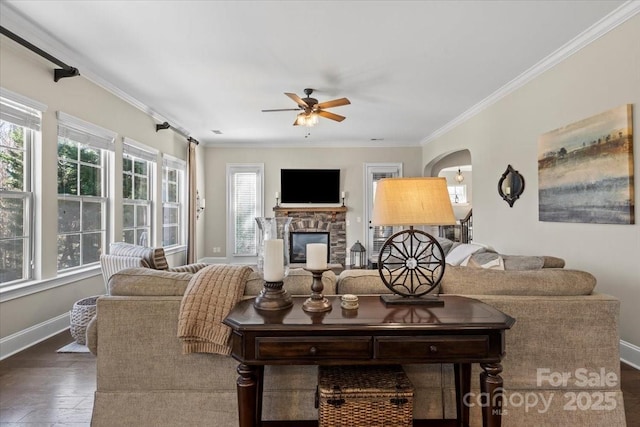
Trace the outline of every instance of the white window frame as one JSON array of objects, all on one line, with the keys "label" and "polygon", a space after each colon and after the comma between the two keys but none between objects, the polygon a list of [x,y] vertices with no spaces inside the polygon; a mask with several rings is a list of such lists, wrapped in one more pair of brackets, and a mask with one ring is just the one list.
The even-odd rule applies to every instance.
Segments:
[{"label": "white window frame", "polygon": [[[123,214],[122,238],[125,242],[125,232],[129,231],[133,231],[134,235],[134,241],[129,243],[148,247],[153,246],[155,239],[154,216],[155,196],[157,159],[158,151],[148,147],[140,143],[129,138],[125,137],[123,141],[123,169],[122,171],[123,187],[125,186],[125,179],[130,179],[133,192],[133,197],[126,197],[123,193]],[[136,176],[143,177],[147,179],[147,192],[145,199],[135,199],[135,180]],[[147,169],[146,175],[137,174],[134,167],[132,171],[124,171],[124,163],[125,157],[129,159],[133,165],[137,162],[145,162]],[[132,206],[134,211],[133,226],[128,228],[124,223],[125,214],[124,210],[128,206]],[[147,223],[141,225],[137,223],[138,218],[137,211],[141,208],[145,208],[147,212]],[[140,240],[137,237],[142,229]]]},{"label": "white window frame", "polygon": [[[0,120],[23,128],[24,135],[23,158],[23,186],[22,190],[0,188],[0,197],[8,199],[23,199],[23,231],[21,236],[13,236],[5,238],[0,238],[0,240],[22,240],[22,272],[20,278],[0,282],[0,287],[15,285],[32,280],[35,267],[35,231],[36,218],[34,206],[34,183],[33,152],[35,145],[41,143],[41,131],[42,113],[46,111],[47,106],[29,98],[0,87]],[[13,147],[6,147],[13,150]]]},{"label": "white window frame", "polygon": [[236,239],[235,234],[236,224],[235,220],[236,216],[235,204],[236,198],[234,180],[234,175],[240,173],[254,173],[257,175],[256,186],[256,194],[255,217],[264,217],[264,163],[230,163],[226,165],[227,220],[227,257],[257,257],[257,223],[255,223],[256,231],[256,252],[252,253],[236,253]]},{"label": "white window frame", "polygon": [[[162,234],[161,239],[163,247],[170,248],[182,246],[186,240],[186,205],[185,201],[186,193],[186,162],[169,155],[163,153],[162,166]],[[168,183],[167,179],[169,170],[176,170],[176,175],[177,201],[167,201],[167,187]],[[173,227],[177,228],[177,242],[165,246],[164,230],[169,227]],[[178,223],[165,223],[165,217],[164,212],[165,208],[172,208],[177,209],[178,213],[177,217]]]},{"label": "white window frame", "polygon": [[[62,138],[81,147],[87,147],[95,150],[99,150],[101,159],[100,169],[101,177],[101,196],[95,196],[76,194],[58,194],[58,203],[65,201],[75,201],[80,203],[80,229],[69,232],[60,232],[60,226],[58,222],[58,240],[61,236],[80,235],[80,256],[78,265],[60,268],[60,252],[57,252],[58,263],[58,272],[72,271],[90,265],[98,264],[99,258],[89,262],[84,261],[83,238],[87,235],[100,233],[100,252],[105,253],[109,234],[109,211],[110,193],[108,188],[112,171],[110,160],[113,156],[116,133],[62,112],[58,110],[58,142]],[[82,208],[85,203],[99,203],[101,207],[101,221],[100,228],[96,230],[85,230],[82,218]],[[78,178],[80,175],[80,170],[78,170]],[[77,159],[80,166],[81,160]]]},{"label": "white window frame", "polygon": [[364,217],[364,230],[365,241],[364,245],[369,258],[377,259],[379,249],[387,238],[394,232],[394,228],[389,226],[375,226],[371,225],[375,195],[375,190],[377,186],[377,180],[373,177],[377,174],[382,174],[388,177],[403,177],[403,164],[400,162],[377,162],[375,163],[364,163],[363,167],[364,177],[363,181],[364,195],[363,206],[365,206]]},{"label": "white window frame", "polygon": [[[448,185],[448,191],[450,199],[452,204],[467,204],[467,199],[466,184],[456,184],[454,185]],[[458,196],[456,201],[456,195]]]}]

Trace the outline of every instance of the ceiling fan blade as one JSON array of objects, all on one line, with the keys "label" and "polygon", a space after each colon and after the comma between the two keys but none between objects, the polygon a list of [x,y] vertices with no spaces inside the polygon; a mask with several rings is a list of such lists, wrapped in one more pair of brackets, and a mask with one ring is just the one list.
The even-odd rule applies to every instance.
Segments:
[{"label": "ceiling fan blade", "polygon": [[263,112],[271,112],[288,111],[300,111],[300,108],[291,108],[287,109],[266,109],[260,110]]},{"label": "ceiling fan blade", "polygon": [[317,114],[325,118],[340,122],[344,120],[346,117],[322,110],[318,110],[320,111],[317,111]]},{"label": "ceiling fan blade", "polygon": [[299,125],[297,117],[293,124],[293,126],[297,126]]},{"label": "ceiling fan blade", "polygon": [[301,98],[297,95],[293,93],[285,93],[285,95],[287,95],[289,97],[300,106],[304,108],[309,108],[308,104]]},{"label": "ceiling fan blade", "polygon": [[328,101],[317,104],[317,108],[322,109],[335,107],[339,106],[348,105],[350,104],[350,101],[346,98],[342,98],[329,101]]}]

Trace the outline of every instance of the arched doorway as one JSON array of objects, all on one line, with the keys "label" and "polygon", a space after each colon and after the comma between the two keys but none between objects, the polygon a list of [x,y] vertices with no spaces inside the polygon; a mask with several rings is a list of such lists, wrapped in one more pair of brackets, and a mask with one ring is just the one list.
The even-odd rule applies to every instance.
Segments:
[{"label": "arched doorway", "polygon": [[438,235],[454,240],[467,243],[472,240],[472,218],[473,196],[473,180],[471,154],[469,150],[464,149],[443,154],[426,165],[423,171],[423,176],[438,176],[446,178],[454,213],[457,221],[457,226],[438,227]]}]

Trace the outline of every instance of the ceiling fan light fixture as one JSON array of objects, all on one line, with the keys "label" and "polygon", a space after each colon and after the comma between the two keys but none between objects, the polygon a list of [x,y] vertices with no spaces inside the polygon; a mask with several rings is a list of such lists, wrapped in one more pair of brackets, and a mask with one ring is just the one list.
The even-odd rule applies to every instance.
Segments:
[{"label": "ceiling fan light fixture", "polygon": [[296,120],[296,124],[299,125],[310,127],[312,127],[318,123],[318,115],[312,112],[308,113],[302,112],[303,113],[299,113]]}]

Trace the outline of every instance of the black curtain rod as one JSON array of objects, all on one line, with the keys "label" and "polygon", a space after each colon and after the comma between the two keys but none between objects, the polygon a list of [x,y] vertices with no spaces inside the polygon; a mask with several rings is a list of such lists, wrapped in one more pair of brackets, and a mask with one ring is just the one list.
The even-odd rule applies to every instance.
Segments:
[{"label": "black curtain rod", "polygon": [[54,70],[54,81],[58,82],[61,78],[78,76],[81,74],[77,68],[68,65],[56,58],[29,42],[2,26],[0,26],[0,32],[14,41],[62,68]]}]

